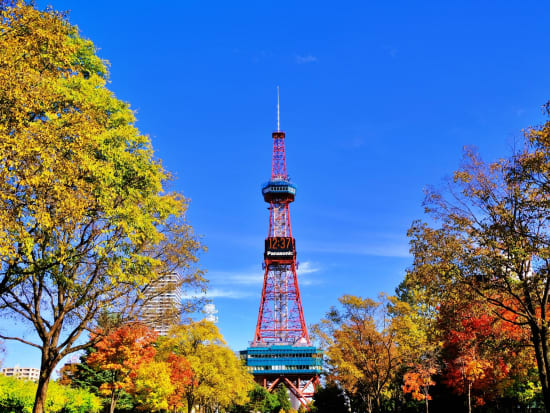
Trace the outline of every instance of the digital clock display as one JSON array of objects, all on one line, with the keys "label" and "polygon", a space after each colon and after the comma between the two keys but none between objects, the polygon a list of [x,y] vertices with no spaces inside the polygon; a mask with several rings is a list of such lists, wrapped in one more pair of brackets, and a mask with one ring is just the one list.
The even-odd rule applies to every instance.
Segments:
[{"label": "digital clock display", "polygon": [[295,253],[295,242],[294,238],[290,237],[270,237],[265,240],[265,257],[275,259],[279,258],[283,259],[288,258],[292,258]]}]

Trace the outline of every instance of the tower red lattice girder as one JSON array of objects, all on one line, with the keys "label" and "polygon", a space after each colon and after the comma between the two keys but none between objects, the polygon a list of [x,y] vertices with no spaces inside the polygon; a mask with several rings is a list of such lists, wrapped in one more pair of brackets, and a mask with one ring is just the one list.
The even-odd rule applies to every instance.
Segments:
[{"label": "tower red lattice girder", "polygon": [[309,343],[309,338],[302,308],[297,278],[295,263],[281,263],[267,259],[265,265],[264,281],[256,331],[253,344],[260,344],[278,343],[282,344]]},{"label": "tower red lattice girder", "polygon": [[302,307],[297,276],[297,268],[295,242],[292,234],[289,205],[294,200],[296,187],[289,182],[286,170],[285,139],[285,132],[273,132],[273,152],[271,180],[263,188],[264,201],[269,202],[269,228],[266,240],[264,260],[264,276],[261,301],[253,344],[310,344]]}]

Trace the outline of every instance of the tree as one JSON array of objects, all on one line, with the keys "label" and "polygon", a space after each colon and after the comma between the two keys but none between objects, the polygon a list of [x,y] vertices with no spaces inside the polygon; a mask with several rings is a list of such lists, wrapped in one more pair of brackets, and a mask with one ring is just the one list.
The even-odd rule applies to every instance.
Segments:
[{"label": "tree", "polygon": [[34,412],[42,413],[51,375],[59,361],[70,353],[84,349],[98,339],[87,340],[82,333],[94,329],[93,323],[101,308],[119,314],[122,320],[134,319],[144,301],[143,291],[162,276],[176,271],[186,271],[183,283],[194,288],[203,286],[202,272],[190,269],[200,246],[184,218],[187,202],[181,195],[164,192],[163,186],[169,175],[155,158],[149,140],[134,127],[135,118],[128,105],[115,98],[106,87],[107,71],[105,62],[96,56],[93,43],[80,37],[76,28],[70,25],[61,14],[50,10],[42,12],[19,1],[14,7],[4,6],[0,13],[0,85],[0,300],[3,315],[17,317],[32,327],[38,336],[37,342],[20,337],[4,336],[0,338],[19,341],[35,347],[41,351],[41,371],[38,383]]},{"label": "tree", "polygon": [[312,411],[315,413],[348,413],[348,408],[346,399],[343,391],[334,383],[328,383],[323,387],[319,387],[315,392],[313,398],[313,407]]},{"label": "tree", "polygon": [[[482,389],[497,385],[493,380],[487,380],[491,375],[494,366],[488,358],[486,353],[482,350],[483,343],[492,333],[491,325],[492,319],[488,314],[480,314],[476,311],[481,306],[470,303],[464,303],[457,309],[455,304],[450,306],[446,303],[442,309],[442,324],[446,324],[443,330],[446,361],[447,362],[445,378],[446,382],[457,394],[467,394],[468,413],[472,412],[472,389]],[[475,405],[481,405],[486,402],[480,395],[476,400]],[[507,374],[506,364],[503,364],[504,370],[502,376]]]},{"label": "tree", "polygon": [[15,0],[0,0],[0,11],[1,11],[5,10],[14,6]]},{"label": "tree", "polygon": [[404,379],[403,392],[406,394],[411,392],[413,399],[421,401],[424,400],[425,402],[426,413],[428,413],[429,409],[428,401],[432,399],[431,395],[429,393],[429,388],[437,383],[433,380],[433,376],[438,372],[435,368],[431,368],[425,369],[421,366],[415,366],[415,369],[404,374]]},{"label": "tree", "polygon": [[508,158],[485,164],[472,150],[466,151],[464,164],[454,175],[447,192],[429,190],[425,203],[427,209],[441,226],[435,229],[424,223],[416,222],[411,230],[413,241],[418,247],[415,251],[415,268],[421,272],[426,268],[439,268],[439,278],[447,283],[461,285],[464,290],[471,289],[494,308],[500,310],[506,321],[524,328],[528,329],[538,369],[546,410],[550,412],[549,312],[550,274],[550,235],[547,218],[549,214],[550,198],[550,122],[546,122],[542,127],[527,130],[525,148]]},{"label": "tree", "polygon": [[[435,383],[434,376],[441,374],[442,381],[456,393],[466,395],[470,406],[472,397],[477,405],[505,397],[515,397],[519,402],[519,393],[513,391],[517,383],[524,383],[532,379],[532,352],[528,341],[529,332],[518,322],[519,317],[507,309],[498,307],[482,297],[458,273],[455,257],[462,247],[462,240],[451,236],[443,229],[433,229],[425,224],[414,222],[409,232],[414,262],[398,289],[399,296],[413,311],[399,310],[393,320],[395,326],[397,318],[409,318],[413,325],[420,328],[411,327],[398,330],[406,333],[399,340],[399,348],[407,354],[411,354],[404,377],[404,391],[412,394],[414,398],[422,398],[422,382],[427,383],[423,391],[429,397],[427,382]],[[491,298],[491,292],[487,284],[484,295]],[[507,306],[514,306],[513,301],[508,301]],[[433,369],[436,374],[425,374]]]},{"label": "tree", "polygon": [[136,373],[134,381],[135,382],[133,392],[138,405],[138,409],[150,412],[165,411],[169,406],[169,399],[176,389],[170,377],[170,368],[166,362],[151,361],[147,363],[140,365]]},{"label": "tree", "polygon": [[527,330],[503,320],[506,316],[494,314],[489,303],[479,299],[459,302],[446,302],[442,304],[440,312],[440,324],[443,347],[442,356],[445,364],[444,381],[458,394],[466,394],[468,402],[468,411],[472,410],[472,398],[475,405],[481,405],[510,393],[509,389],[513,387],[516,381],[527,382],[530,378],[529,370],[534,367],[532,349],[528,344]]},{"label": "tree", "polygon": [[183,356],[171,353],[167,358],[166,361],[169,367],[170,381],[174,389],[172,393],[169,395],[168,402],[168,406],[175,411],[184,407],[186,401],[184,395],[187,388],[193,386],[193,372],[190,363]]},{"label": "tree", "polygon": [[[111,402],[111,398],[100,391],[101,387],[111,382],[113,374],[109,371],[100,369],[97,365],[93,366],[88,364],[87,360],[91,353],[97,351],[93,347],[89,347],[85,351],[76,367],[76,371],[71,379],[71,386],[75,388],[81,388],[89,391],[100,398],[104,407],[109,408]],[[117,410],[122,411],[135,411],[135,406],[134,401],[132,397],[121,389],[117,398]]]},{"label": "tree", "polygon": [[192,384],[192,373],[190,365],[184,357],[172,353],[160,355],[154,347],[157,334],[142,324],[123,325],[104,337],[82,357],[72,380],[73,386],[85,388],[103,397],[108,396],[104,403],[112,413],[113,409],[129,411],[140,410],[149,410],[153,411],[170,409],[176,411],[185,407],[184,391],[186,387]]},{"label": "tree", "polygon": [[430,394],[430,387],[436,384],[433,378],[440,370],[439,360],[441,347],[438,335],[437,322],[438,309],[424,300],[424,295],[416,288],[411,288],[404,281],[397,290],[402,298],[390,297],[390,312],[392,316],[392,327],[396,333],[397,340],[403,371],[403,385],[401,389],[405,395],[410,393],[415,400],[424,401],[426,413],[429,413],[429,402],[432,398]]},{"label": "tree", "polygon": [[71,386],[72,384],[73,378],[76,373],[78,369],[78,364],[76,363],[68,363],[64,365],[63,364],[62,368],[58,371],[59,377],[58,383],[65,386]]},{"label": "tree", "polygon": [[380,411],[384,394],[396,372],[400,362],[400,358],[396,342],[396,331],[393,329],[388,311],[388,303],[385,296],[381,296],[380,302],[349,295],[345,295],[339,299],[342,306],[342,311],[333,307],[321,322],[313,327],[314,333],[319,337],[328,359],[329,369],[327,377],[331,381],[340,383],[346,393],[358,398],[369,412]]},{"label": "tree", "polygon": [[291,404],[287,388],[282,384],[277,387],[275,394],[277,398],[279,409],[281,409],[288,413],[291,408]]},{"label": "tree", "polygon": [[252,390],[249,391],[249,402],[243,405],[233,405],[230,410],[231,413],[247,413],[251,412],[270,413],[277,413],[280,409],[279,401],[276,394],[271,393],[262,386],[255,384]]},{"label": "tree", "polygon": [[[131,325],[125,325],[103,337],[95,345],[95,350],[86,358],[86,363],[92,367],[108,372],[106,381],[99,386],[99,392],[109,396],[110,401],[109,406],[110,413],[114,413],[118,399],[123,392],[131,394],[137,390],[135,380],[143,366],[151,363],[155,355],[156,351],[153,345],[157,337],[157,333],[142,324],[136,323]],[[142,382],[141,392],[147,384]]]},{"label": "tree", "polygon": [[[96,413],[100,411],[101,405],[100,400],[94,395],[83,389],[75,389],[55,383],[53,383],[50,389],[46,403],[49,412],[72,413]],[[0,410],[3,412],[28,412],[32,411],[37,384],[33,382],[0,375]]]},{"label": "tree", "polygon": [[176,326],[169,332],[168,336],[159,338],[159,349],[160,357],[171,353],[183,356],[188,362],[192,371],[192,379],[188,385],[182,386],[181,391],[187,401],[188,410],[197,405],[212,409],[224,409],[234,405],[244,405],[249,401],[248,393],[254,386],[253,378],[241,361],[226,345],[216,326],[212,322],[204,321]]}]

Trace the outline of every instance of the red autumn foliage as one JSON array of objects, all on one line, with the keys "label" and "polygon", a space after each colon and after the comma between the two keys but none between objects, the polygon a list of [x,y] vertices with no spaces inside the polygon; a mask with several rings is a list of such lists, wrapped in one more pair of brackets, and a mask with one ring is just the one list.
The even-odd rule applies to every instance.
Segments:
[{"label": "red autumn foliage", "polygon": [[524,328],[503,319],[512,320],[513,314],[496,314],[491,311],[486,304],[479,301],[472,300],[465,302],[447,302],[442,305],[440,311],[440,327],[443,335],[444,359],[446,366],[444,377],[444,381],[455,393],[468,395],[474,399],[474,404],[479,406],[496,397],[511,379],[510,374],[513,363],[518,351],[522,351],[522,346],[526,339],[526,332]]}]

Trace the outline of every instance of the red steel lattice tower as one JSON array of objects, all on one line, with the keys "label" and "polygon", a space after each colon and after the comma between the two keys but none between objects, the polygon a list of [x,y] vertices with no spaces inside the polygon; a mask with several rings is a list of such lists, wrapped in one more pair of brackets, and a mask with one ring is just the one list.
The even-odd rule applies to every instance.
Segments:
[{"label": "red steel lattice tower", "polygon": [[271,391],[281,384],[287,388],[291,395],[291,399],[295,408],[301,405],[307,407],[311,401],[315,389],[319,384],[319,375],[321,371],[322,357],[321,351],[311,345],[303,312],[297,276],[296,244],[292,234],[289,205],[295,198],[296,186],[291,183],[286,171],[285,134],[279,127],[279,104],[277,104],[277,131],[272,133],[273,143],[272,172],[270,181],[263,185],[262,192],[264,199],[269,205],[269,224],[268,235],[265,240],[263,288],[254,338],[250,347],[240,353],[258,383]]},{"label": "red steel lattice tower", "polygon": [[289,208],[289,204],[294,201],[296,188],[288,179],[286,168],[285,143],[285,132],[277,131],[272,133],[273,143],[273,151],[271,180],[263,186],[262,191],[265,200],[269,205],[269,229],[268,236],[265,241],[264,266],[265,270],[261,301],[253,345],[264,344],[288,344],[292,345],[297,343],[310,344],[301,302],[297,276],[297,267],[295,243],[292,233]]}]

